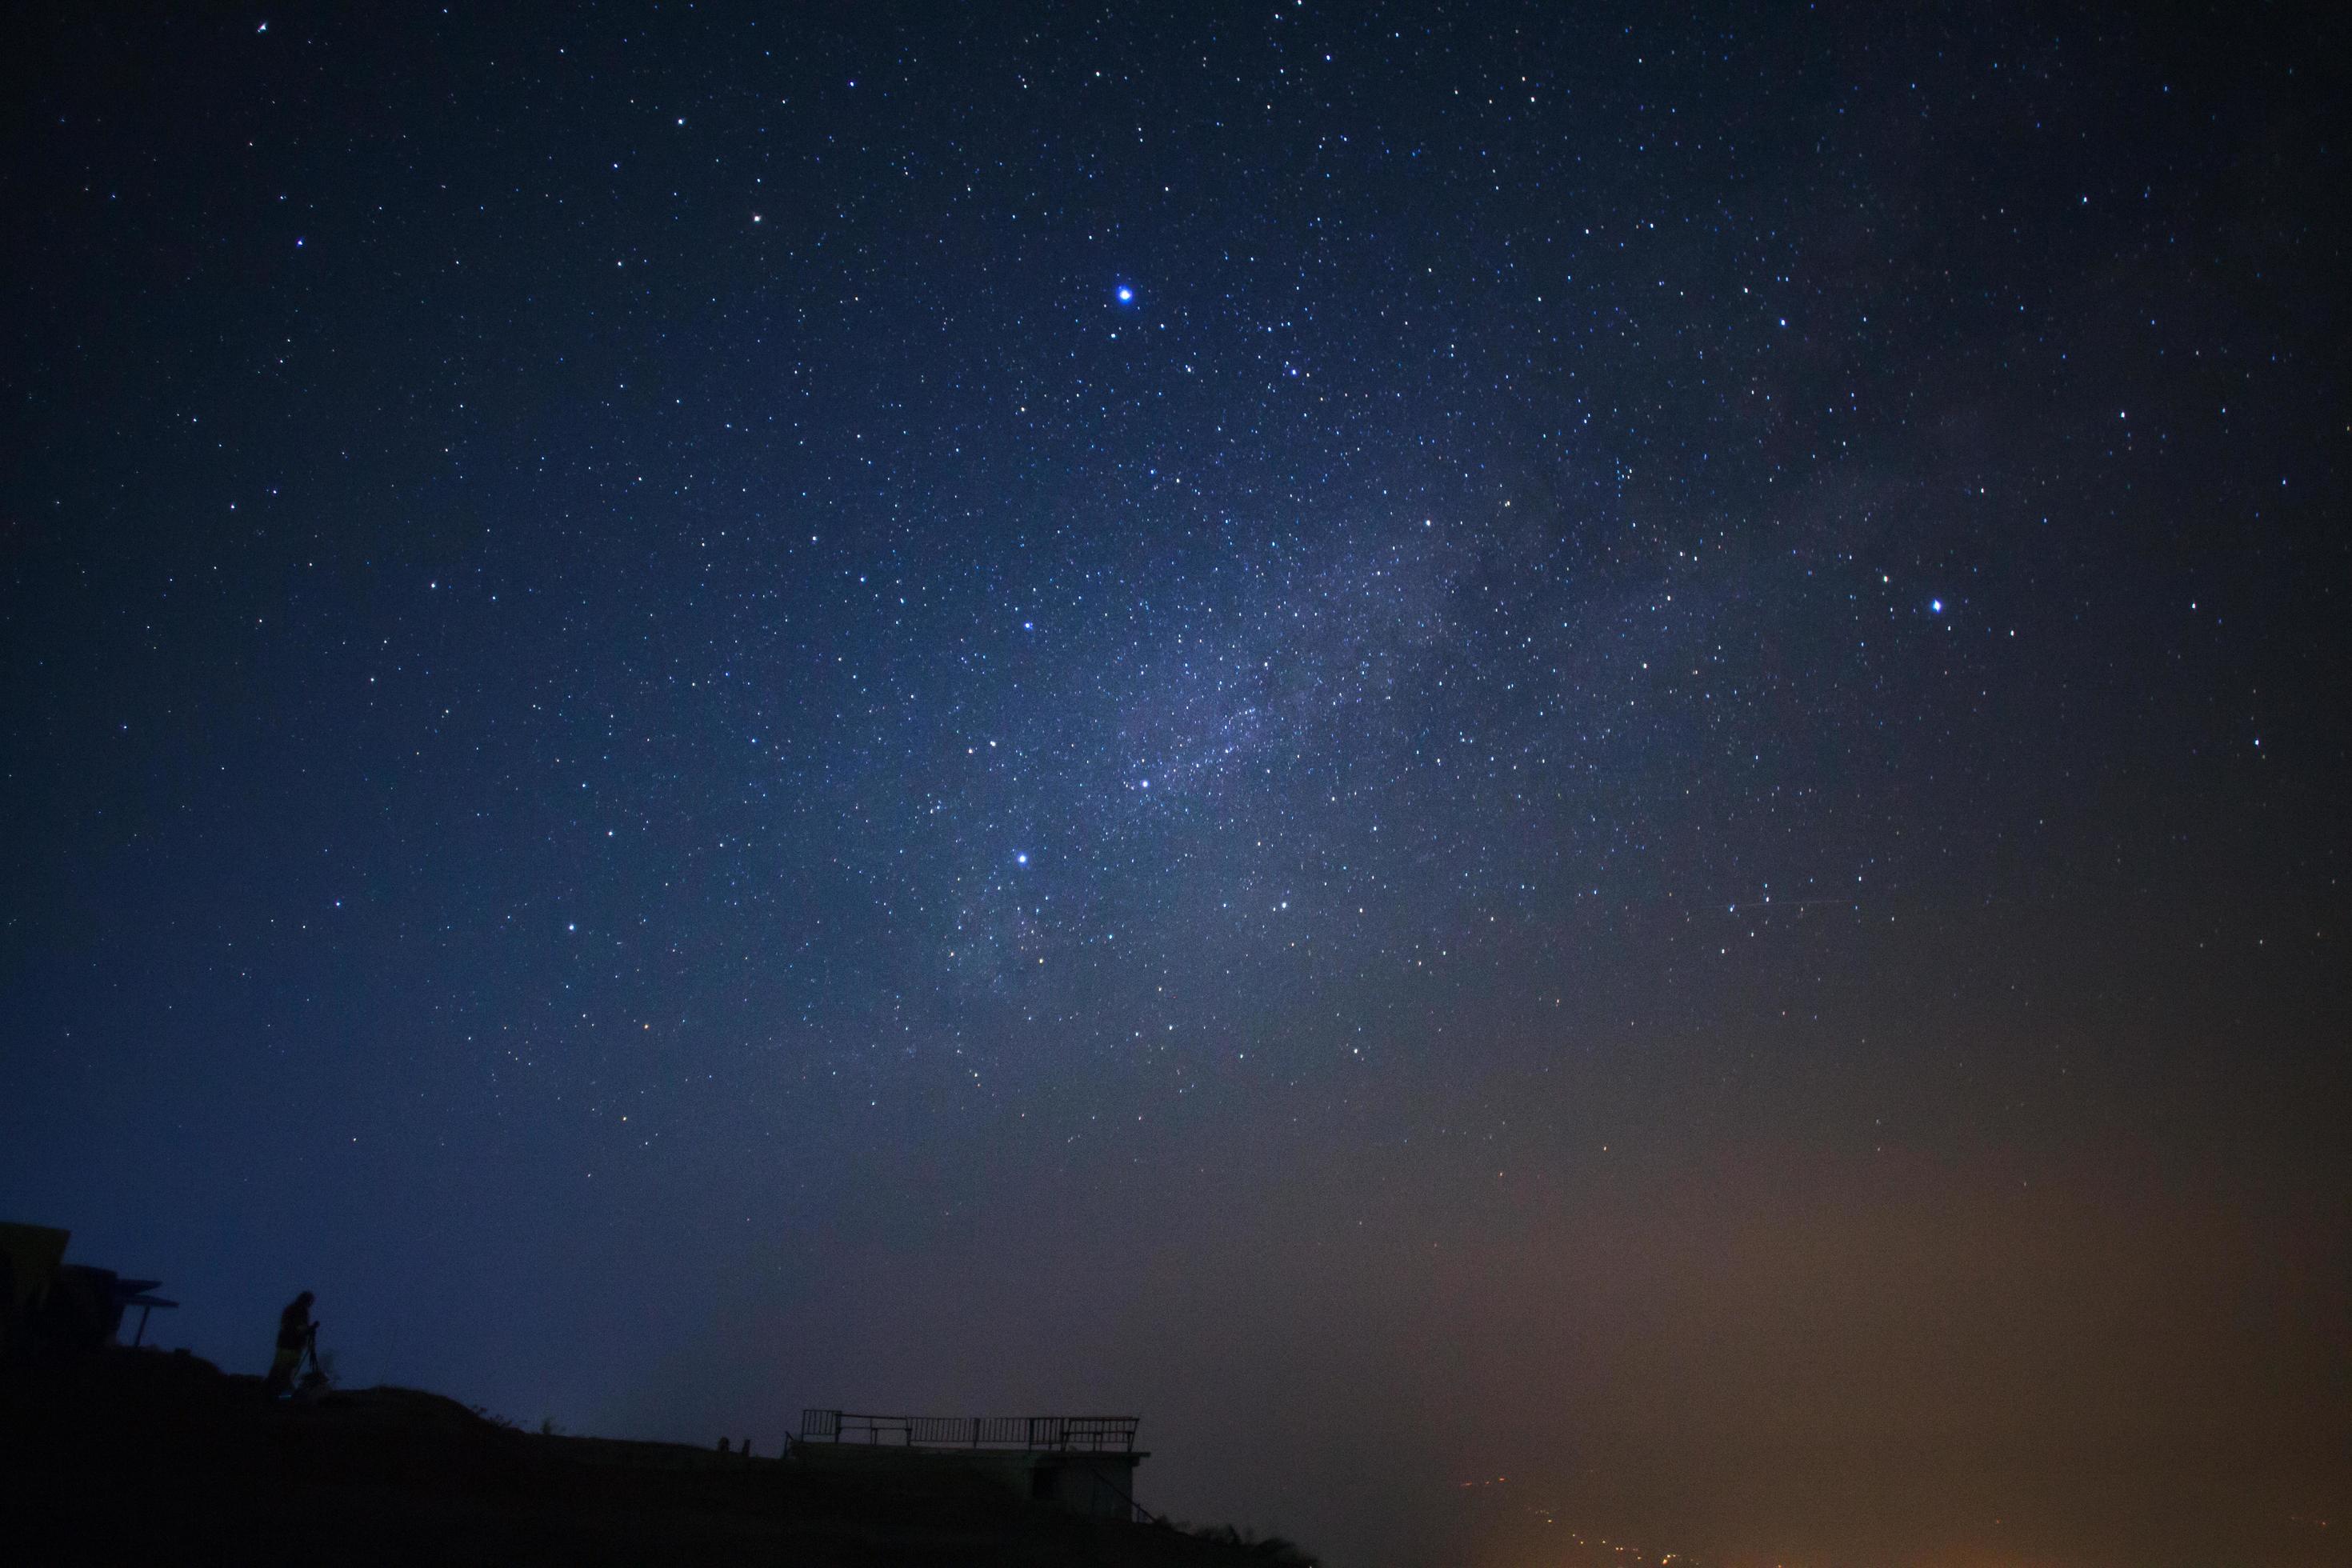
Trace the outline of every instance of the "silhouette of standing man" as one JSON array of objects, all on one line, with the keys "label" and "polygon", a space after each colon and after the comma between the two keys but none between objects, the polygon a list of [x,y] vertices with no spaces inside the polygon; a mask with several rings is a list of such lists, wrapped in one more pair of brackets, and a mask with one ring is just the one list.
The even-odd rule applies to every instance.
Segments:
[{"label": "silhouette of standing man", "polygon": [[276,1352],[267,1381],[267,1390],[273,1397],[289,1393],[306,1352],[314,1355],[318,1325],[310,1319],[310,1310],[315,1300],[314,1293],[305,1289],[281,1311],[276,1343]]}]

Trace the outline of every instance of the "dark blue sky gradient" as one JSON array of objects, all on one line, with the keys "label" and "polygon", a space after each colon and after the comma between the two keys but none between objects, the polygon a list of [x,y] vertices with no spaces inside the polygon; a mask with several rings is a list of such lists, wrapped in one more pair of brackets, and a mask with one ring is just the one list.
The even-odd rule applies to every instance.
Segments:
[{"label": "dark blue sky gradient", "polygon": [[0,1194],[9,1216],[73,1226],[75,1257],[170,1279],[166,1342],[257,1366],[278,1304],[310,1286],[346,1378],[426,1384],[534,1423],[772,1447],[802,1406],[1141,1410],[1155,1507],[1287,1529],[1344,1562],[1522,1561],[1571,1528],[1734,1562],[2030,1549],[2059,1561],[2330,1560],[2306,1521],[2347,1505],[2345,858],[2344,95],[2319,26],[2286,7],[2142,26],[1971,7],[1789,12],[1279,5],[1250,8],[557,12],[50,19],[28,34],[5,155],[7,462],[0,479]]}]

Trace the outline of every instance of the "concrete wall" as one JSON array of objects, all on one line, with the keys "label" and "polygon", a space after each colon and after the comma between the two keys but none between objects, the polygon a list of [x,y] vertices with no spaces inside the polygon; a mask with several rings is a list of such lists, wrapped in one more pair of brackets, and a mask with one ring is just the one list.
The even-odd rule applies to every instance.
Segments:
[{"label": "concrete wall", "polygon": [[1049,1500],[1069,1511],[1091,1517],[1131,1519],[1135,1468],[1142,1455],[1131,1454],[1050,1454],[1039,1456],[1042,1463],[1033,1480],[1038,1500]]},{"label": "concrete wall", "polygon": [[1100,1518],[1129,1519],[1135,1471],[1145,1454],[979,1448],[961,1450],[854,1443],[794,1442],[793,1459],[809,1468],[858,1476],[878,1483],[920,1489],[961,1484],[977,1478],[1024,1500],[1047,1503],[1074,1513]]}]

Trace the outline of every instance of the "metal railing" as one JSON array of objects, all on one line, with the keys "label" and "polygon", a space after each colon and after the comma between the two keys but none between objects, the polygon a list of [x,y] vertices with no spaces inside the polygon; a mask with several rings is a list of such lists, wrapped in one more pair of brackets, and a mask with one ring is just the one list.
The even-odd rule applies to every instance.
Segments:
[{"label": "metal railing", "polygon": [[915,1447],[956,1448],[1001,1447],[1099,1452],[1132,1452],[1139,1417],[1080,1415],[1036,1416],[939,1416],[853,1413],[834,1409],[807,1408],[802,1413],[801,1442],[835,1442]]}]

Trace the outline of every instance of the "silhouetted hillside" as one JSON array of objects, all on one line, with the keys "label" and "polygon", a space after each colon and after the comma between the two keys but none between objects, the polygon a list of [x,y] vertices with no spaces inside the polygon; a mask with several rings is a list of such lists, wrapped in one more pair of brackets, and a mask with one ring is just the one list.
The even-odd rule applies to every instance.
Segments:
[{"label": "silhouetted hillside", "polygon": [[1157,1526],[1082,1520],[1016,1500],[981,1483],[937,1478],[918,1492],[806,1474],[789,1460],[727,1456],[683,1446],[524,1434],[436,1394],[393,1387],[327,1394],[308,1404],[272,1403],[256,1378],[230,1375],[194,1357],[118,1351],[65,1363],[0,1369],[0,1470],[12,1495],[5,1526],[7,1560],[22,1564],[217,1559],[259,1563],[451,1563],[1069,1564],[1214,1568],[1306,1561],[1277,1542],[1253,1546]]}]

